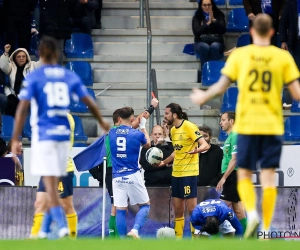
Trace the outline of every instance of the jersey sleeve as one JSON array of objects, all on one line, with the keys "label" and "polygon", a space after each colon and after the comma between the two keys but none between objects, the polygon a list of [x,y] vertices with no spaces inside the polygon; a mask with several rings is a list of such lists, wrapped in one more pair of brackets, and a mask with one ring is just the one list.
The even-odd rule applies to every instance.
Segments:
[{"label": "jersey sleeve", "polygon": [[194,124],[193,123],[189,123],[189,127],[187,129],[188,134],[191,139],[195,142],[199,140],[201,137],[202,139],[202,136],[200,132],[198,127]]},{"label": "jersey sleeve", "polygon": [[234,213],[234,212],[229,209],[227,213],[226,219],[231,223],[232,227],[236,230],[235,235],[238,236],[242,236],[243,234],[243,229],[241,224]]},{"label": "jersey sleeve", "polygon": [[290,53],[285,51],[286,53],[285,67],[283,71],[283,75],[284,79],[283,79],[285,84],[288,84],[295,80],[299,78],[299,71],[297,66],[294,60],[290,54]]},{"label": "jersey sleeve", "polygon": [[147,142],[146,135],[145,137],[144,133],[140,132],[140,141],[141,145],[145,145]]},{"label": "jersey sleeve", "polygon": [[237,55],[238,55],[237,51],[233,51],[228,58],[223,69],[221,71],[222,75],[224,75],[228,77],[232,82],[235,82],[237,80],[238,70],[237,64],[238,60]]},{"label": "jersey sleeve", "polygon": [[237,140],[238,134],[233,132],[232,131],[233,134],[231,143],[232,145],[232,150],[231,154],[236,154],[237,152]]},{"label": "jersey sleeve", "polygon": [[198,210],[196,209],[195,208],[190,217],[190,221],[192,225],[195,229],[201,230],[202,226],[200,222],[197,217],[198,217]]},{"label": "jersey sleeve", "polygon": [[18,96],[20,100],[25,100],[30,101],[31,99],[34,95],[34,82],[33,80],[29,78],[27,80],[26,77],[22,84],[23,86],[23,87],[20,92]]}]

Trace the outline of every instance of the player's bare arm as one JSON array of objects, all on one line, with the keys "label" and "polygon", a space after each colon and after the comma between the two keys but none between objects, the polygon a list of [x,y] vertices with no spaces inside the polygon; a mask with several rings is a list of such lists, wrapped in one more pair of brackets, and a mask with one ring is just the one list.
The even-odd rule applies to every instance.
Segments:
[{"label": "player's bare arm", "polygon": [[82,98],[82,101],[88,106],[90,111],[97,119],[101,127],[107,132],[108,132],[110,128],[110,124],[105,121],[102,116],[97,105],[94,100],[90,97],[88,96],[86,96]]},{"label": "player's bare arm", "polygon": [[221,191],[225,182],[228,177],[232,172],[235,168],[237,164],[237,162],[236,153],[231,155],[233,156],[232,157],[228,165],[228,167],[226,171],[223,175],[221,179],[218,183],[216,187],[217,192],[218,191]]},{"label": "player's bare arm", "polygon": [[293,99],[299,101],[300,101],[300,87],[299,82],[300,81],[296,80],[292,82],[288,85],[288,88],[291,94]]},{"label": "player's bare arm", "polygon": [[195,88],[193,90],[191,95],[190,93],[190,97],[193,103],[201,105],[205,103],[209,100],[216,96],[223,94],[227,89],[229,86],[231,82],[229,78],[223,75],[222,75],[219,80],[205,91]]},{"label": "player's bare arm", "polygon": [[208,144],[204,139],[203,137],[202,137],[198,139],[198,147],[195,147],[195,149],[186,153],[191,154],[196,154],[200,153],[204,151],[207,151],[209,149],[209,145]]},{"label": "player's bare arm", "polygon": [[29,101],[21,100],[18,105],[16,112],[15,118],[14,129],[12,139],[12,153],[16,155],[18,153],[19,141],[19,136],[21,135],[22,131],[28,111],[30,104],[30,102]]}]

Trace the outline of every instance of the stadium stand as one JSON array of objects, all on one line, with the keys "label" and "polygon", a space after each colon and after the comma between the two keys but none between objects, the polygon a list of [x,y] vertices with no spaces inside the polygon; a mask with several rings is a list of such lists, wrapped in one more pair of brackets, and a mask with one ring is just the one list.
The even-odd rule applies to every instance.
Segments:
[{"label": "stadium stand", "polygon": [[285,129],[284,140],[289,141],[296,141],[300,140],[300,125],[299,127],[300,121],[300,116],[291,116],[287,118],[285,122]]},{"label": "stadium stand", "polygon": [[228,18],[227,32],[248,32],[249,28],[249,21],[246,15],[244,8],[235,8],[230,11]]},{"label": "stadium stand", "polygon": [[2,115],[2,122],[3,124],[1,136],[0,136],[3,140],[8,141],[10,140],[13,132],[14,120],[15,119],[11,116],[6,115]]},{"label": "stadium stand", "polygon": [[214,83],[217,82],[221,74],[221,69],[224,67],[225,63],[224,61],[209,61],[205,63],[202,68],[202,85],[205,86],[210,86]]},{"label": "stadium stand", "polygon": [[71,39],[68,39],[65,43],[65,56],[68,58],[93,58],[94,56],[94,52],[92,39],[90,35],[82,33],[74,33],[71,35]]},{"label": "stadium stand", "polygon": [[38,52],[39,39],[39,35],[38,34],[34,34],[33,36],[32,34],[30,46],[30,52],[29,50],[30,55],[36,55],[34,56],[39,57]]},{"label": "stadium stand", "polygon": [[229,0],[228,3],[230,6],[235,6],[240,5],[238,6],[243,5],[243,0]]},{"label": "stadium stand", "polygon": [[91,66],[89,62],[81,61],[71,61],[73,62],[69,62],[64,66],[68,69],[78,74],[85,85],[86,86],[93,86],[93,81],[92,70]]},{"label": "stadium stand", "polygon": [[30,141],[31,141],[32,131],[31,132],[30,120],[30,116],[27,116],[25,120],[25,122],[23,130],[23,137],[29,138],[27,139]]},{"label": "stadium stand", "polygon": [[73,116],[75,123],[74,137],[74,141],[87,141],[88,139],[87,135],[84,132],[84,131],[81,119],[78,116],[74,115]]},{"label": "stadium stand", "polygon": [[250,44],[250,36],[247,32],[247,34],[243,34],[239,36],[237,42],[236,47],[240,47],[245,46]]},{"label": "stadium stand", "polygon": [[300,102],[298,102],[294,100],[293,101],[291,108],[291,112],[300,112]]},{"label": "stadium stand", "polygon": [[220,141],[225,141],[226,140],[228,136],[225,131],[223,131],[220,127],[220,131],[218,139]]},{"label": "stadium stand", "polygon": [[[88,112],[88,107],[84,103],[80,101],[76,102],[72,100],[71,103],[70,107],[70,111],[73,112],[83,113]],[[91,97],[95,100],[96,100],[95,94],[93,89],[87,88],[88,91]]]},{"label": "stadium stand", "polygon": [[223,99],[221,108],[221,112],[223,113],[227,111],[235,111],[237,99],[238,92],[238,88],[236,87],[230,87],[230,89],[229,87],[225,93],[224,92]]}]

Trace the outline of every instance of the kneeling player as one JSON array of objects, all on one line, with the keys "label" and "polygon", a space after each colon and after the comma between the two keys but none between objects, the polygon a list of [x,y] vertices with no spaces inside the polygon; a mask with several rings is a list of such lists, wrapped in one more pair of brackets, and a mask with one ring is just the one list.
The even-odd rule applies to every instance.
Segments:
[{"label": "kneeling player", "polygon": [[221,200],[217,199],[210,199],[202,202],[198,204],[191,214],[190,221],[195,229],[195,234],[207,236],[211,235],[215,235],[220,232],[222,235],[231,236],[235,235],[241,237],[243,233],[243,228],[233,211],[233,210],[228,207],[226,203]]}]

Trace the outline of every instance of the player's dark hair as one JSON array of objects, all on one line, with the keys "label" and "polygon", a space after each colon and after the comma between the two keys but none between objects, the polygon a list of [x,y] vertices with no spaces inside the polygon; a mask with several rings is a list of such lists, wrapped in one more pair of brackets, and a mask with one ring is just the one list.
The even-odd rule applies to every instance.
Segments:
[{"label": "player's dark hair", "polygon": [[212,129],[210,127],[203,125],[204,126],[199,126],[199,130],[209,134],[209,137],[212,137]]},{"label": "player's dark hair", "polygon": [[120,109],[119,110],[119,116],[123,119],[127,119],[131,117],[131,115],[134,115],[134,110],[130,107],[124,107]]},{"label": "player's dark hair", "polygon": [[260,36],[265,37],[267,36],[269,32],[272,28],[272,20],[270,16],[266,14],[258,14],[253,21],[253,27]]},{"label": "player's dark hair", "polygon": [[228,118],[228,120],[232,120],[231,119],[235,121],[235,112],[229,111],[225,112],[222,114],[227,114]]},{"label": "player's dark hair", "polygon": [[170,104],[166,106],[166,108],[170,108],[171,112],[177,114],[178,119],[183,119],[188,120],[188,116],[186,112],[183,112],[181,106],[178,104],[174,103],[170,103]]},{"label": "player's dark hair", "polygon": [[40,57],[42,57],[45,63],[49,63],[50,64],[53,62],[57,62],[59,55],[60,52],[59,52],[57,40],[54,38],[47,36],[43,36],[40,42],[39,47],[39,53]]},{"label": "player's dark hair", "polygon": [[3,154],[7,152],[7,146],[5,141],[1,138],[0,139],[0,157],[2,157],[5,155]]},{"label": "player's dark hair", "polygon": [[219,221],[216,216],[209,216],[207,217],[206,218],[206,222],[204,226],[202,227],[200,231],[203,232],[205,232],[211,235],[214,235],[218,233],[219,231],[220,222]]},{"label": "player's dark hair", "polygon": [[118,123],[118,118],[120,117],[119,110],[121,109],[116,109],[113,113],[113,122],[114,124]]}]

